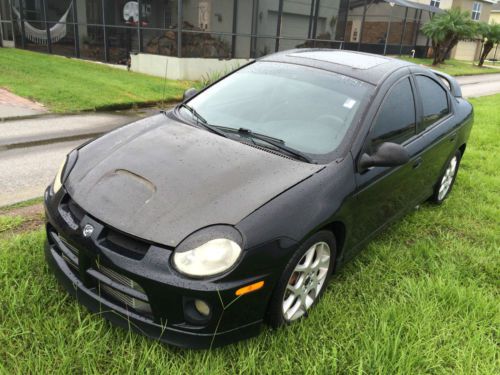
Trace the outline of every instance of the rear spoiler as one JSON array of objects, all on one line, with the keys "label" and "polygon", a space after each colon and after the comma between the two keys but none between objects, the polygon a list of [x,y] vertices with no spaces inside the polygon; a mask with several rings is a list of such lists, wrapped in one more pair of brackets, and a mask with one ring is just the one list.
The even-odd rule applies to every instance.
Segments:
[{"label": "rear spoiler", "polygon": [[462,94],[460,86],[456,80],[456,79],[449,75],[445,73],[431,69],[433,73],[446,82],[448,87],[449,88],[451,93],[454,97],[461,98]]}]

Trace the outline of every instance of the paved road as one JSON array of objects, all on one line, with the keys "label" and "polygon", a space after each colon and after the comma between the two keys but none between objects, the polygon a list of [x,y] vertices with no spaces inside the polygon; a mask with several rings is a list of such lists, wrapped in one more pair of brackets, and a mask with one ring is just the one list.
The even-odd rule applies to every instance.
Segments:
[{"label": "paved road", "polygon": [[31,143],[42,143],[46,141],[57,139],[64,140],[74,139],[82,136],[86,134],[99,134],[113,129],[117,127],[133,121],[140,117],[136,112],[119,112],[115,113],[97,113],[66,115],[47,115],[35,118],[1,122],[0,125],[0,151],[7,146],[29,145]]},{"label": "paved road", "polygon": [[467,76],[457,77],[457,80],[461,86],[462,90],[463,97],[474,97],[495,94],[500,92],[500,72],[495,74],[485,74],[481,75]]},{"label": "paved road", "polygon": [[53,179],[66,154],[72,149],[86,140],[80,140],[78,141],[66,142],[37,146],[26,148],[21,148],[4,151],[0,151],[0,207],[36,197],[42,196],[45,188]]},{"label": "paved road", "polygon": [[[25,200],[42,196],[45,188],[53,179],[65,155],[71,150],[91,137],[87,135],[102,132],[133,121],[157,111],[153,109],[139,112],[107,113],[97,113],[61,116],[55,116],[49,115],[31,119],[0,122],[0,207]],[[48,142],[52,138],[57,138],[58,142]]]}]

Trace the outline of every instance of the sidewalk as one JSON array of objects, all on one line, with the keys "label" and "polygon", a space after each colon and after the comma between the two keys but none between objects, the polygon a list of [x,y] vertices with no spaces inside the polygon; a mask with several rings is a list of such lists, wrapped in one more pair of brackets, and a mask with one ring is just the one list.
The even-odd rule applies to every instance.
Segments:
[{"label": "sidewalk", "polygon": [[16,95],[4,89],[0,88],[0,121],[5,119],[12,118],[30,116],[44,114],[49,111],[42,105],[24,98]]}]

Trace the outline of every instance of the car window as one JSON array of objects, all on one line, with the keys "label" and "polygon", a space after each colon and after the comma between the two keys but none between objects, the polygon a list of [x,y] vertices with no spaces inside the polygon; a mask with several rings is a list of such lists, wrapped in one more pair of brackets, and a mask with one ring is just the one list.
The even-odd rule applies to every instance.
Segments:
[{"label": "car window", "polygon": [[415,77],[419,90],[422,101],[423,113],[423,120],[421,130],[423,130],[445,116],[449,113],[448,99],[446,91],[436,82],[432,79],[425,76],[419,75]]},{"label": "car window", "polygon": [[355,79],[335,73],[304,66],[271,62],[256,62],[230,75],[204,91],[188,102],[207,122],[216,126],[236,129],[245,128],[254,132],[283,140],[286,146],[310,155],[313,159],[328,159],[328,155],[336,150],[352,125],[354,117],[363,105],[363,100],[373,86]]},{"label": "car window", "polygon": [[392,142],[400,144],[410,138],[415,134],[416,118],[414,98],[409,78],[405,78],[394,85],[394,86],[384,100],[378,113],[370,135],[372,150],[376,150],[377,146],[384,142]]}]

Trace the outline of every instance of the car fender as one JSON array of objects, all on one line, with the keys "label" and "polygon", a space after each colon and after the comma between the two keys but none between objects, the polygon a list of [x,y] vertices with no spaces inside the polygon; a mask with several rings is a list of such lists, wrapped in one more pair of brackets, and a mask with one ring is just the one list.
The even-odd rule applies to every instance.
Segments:
[{"label": "car fender", "polygon": [[[350,156],[340,160],[334,161],[318,172],[274,198],[239,222],[236,227],[246,237],[246,247],[250,250],[263,244],[279,240],[282,249],[295,248],[290,244],[300,244],[312,234],[336,221],[342,221],[347,229],[350,224],[349,216],[343,209],[343,204],[355,189],[354,170],[354,164]],[[286,254],[285,259],[292,254]]]}]

